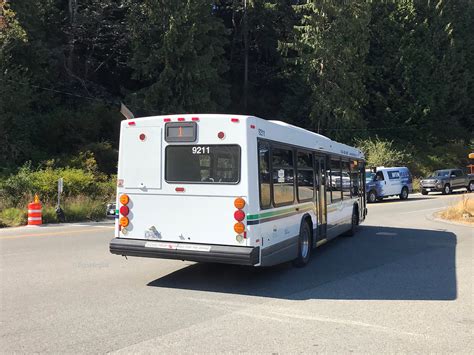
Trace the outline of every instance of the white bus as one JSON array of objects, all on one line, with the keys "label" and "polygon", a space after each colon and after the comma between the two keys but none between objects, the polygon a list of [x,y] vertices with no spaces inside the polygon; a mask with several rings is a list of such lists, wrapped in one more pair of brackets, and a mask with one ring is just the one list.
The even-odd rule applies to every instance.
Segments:
[{"label": "white bus", "polygon": [[186,114],[148,117],[122,121],[121,128],[118,173],[117,204],[119,215],[116,221],[115,237],[110,243],[110,253],[126,256],[148,257],[261,266],[269,266],[290,261],[299,267],[308,263],[312,249],[343,233],[350,235],[366,216],[364,155],[358,149],[333,141],[326,137],[283,122],[264,120],[253,116],[208,114]]}]

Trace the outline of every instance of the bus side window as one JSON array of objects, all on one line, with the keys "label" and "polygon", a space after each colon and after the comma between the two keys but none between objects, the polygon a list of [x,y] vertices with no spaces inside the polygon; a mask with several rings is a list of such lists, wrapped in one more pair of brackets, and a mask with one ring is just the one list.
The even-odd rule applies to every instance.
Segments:
[{"label": "bus side window", "polygon": [[297,153],[297,177],[298,195],[298,199],[300,202],[305,201],[312,200],[314,195],[314,182],[313,159],[313,154],[299,151]]},{"label": "bus side window", "polygon": [[331,166],[330,161],[327,157],[326,162],[326,168],[327,166],[325,177],[325,182],[326,198],[326,202],[327,204],[331,204],[331,197],[332,193],[331,184]]},{"label": "bus side window", "polygon": [[339,202],[342,198],[342,181],[341,166],[341,162],[339,158],[336,159],[331,159],[331,175],[330,173],[331,179],[331,188],[332,194],[331,192],[332,203]]},{"label": "bus side window", "polygon": [[360,193],[360,183],[361,179],[360,175],[360,171],[358,168],[358,162],[356,161],[351,161],[350,166],[351,186],[351,193],[352,197],[358,197]]},{"label": "bus side window", "polygon": [[259,168],[259,180],[260,200],[260,204],[261,208],[267,208],[271,206],[270,176],[270,168],[269,164],[270,160],[269,148],[269,144],[265,142],[259,142],[258,146],[259,162],[258,160]]},{"label": "bus side window", "polygon": [[342,161],[342,178],[341,183],[343,195],[343,199],[350,199],[351,197],[351,188],[350,167],[350,163],[347,161]]},{"label": "bus side window", "polygon": [[290,149],[272,147],[272,175],[273,197],[274,205],[292,204],[294,200],[294,172],[293,151]]}]

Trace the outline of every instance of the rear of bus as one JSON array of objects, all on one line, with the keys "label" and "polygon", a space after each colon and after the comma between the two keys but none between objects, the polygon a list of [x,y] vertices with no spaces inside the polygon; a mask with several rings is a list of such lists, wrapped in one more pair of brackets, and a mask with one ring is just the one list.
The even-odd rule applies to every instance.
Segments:
[{"label": "rear of bus", "polygon": [[247,236],[245,218],[248,202],[248,164],[243,164],[254,144],[248,144],[248,121],[254,119],[243,116],[212,115],[176,115],[143,118],[123,121],[121,127],[118,173],[117,202],[119,217],[116,222],[115,237],[110,244],[111,253],[120,255],[253,265],[259,264],[259,248],[251,245]]}]

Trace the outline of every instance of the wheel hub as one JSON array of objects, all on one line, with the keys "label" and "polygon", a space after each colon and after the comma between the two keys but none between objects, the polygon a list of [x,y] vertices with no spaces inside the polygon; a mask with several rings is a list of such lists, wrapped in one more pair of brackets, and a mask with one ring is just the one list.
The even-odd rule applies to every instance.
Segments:
[{"label": "wheel hub", "polygon": [[309,236],[306,229],[305,229],[302,235],[301,250],[302,257],[305,258],[307,257],[309,250]]}]

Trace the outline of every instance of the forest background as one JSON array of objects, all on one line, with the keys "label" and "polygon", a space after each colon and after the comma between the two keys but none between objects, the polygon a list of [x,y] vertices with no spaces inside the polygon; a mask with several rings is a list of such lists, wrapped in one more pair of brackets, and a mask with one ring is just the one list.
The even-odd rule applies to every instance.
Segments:
[{"label": "forest background", "polygon": [[311,0],[8,0],[0,0],[0,226],[25,223],[24,204],[38,191],[54,220],[55,180],[64,176],[70,219],[98,218],[103,212],[103,203],[114,194],[119,124],[123,117],[119,111],[121,101],[138,116],[178,113],[221,113],[248,114],[285,121],[364,149],[370,165],[407,165],[416,177],[438,168],[467,166],[467,155],[474,147],[474,0],[389,0],[383,1]]}]

